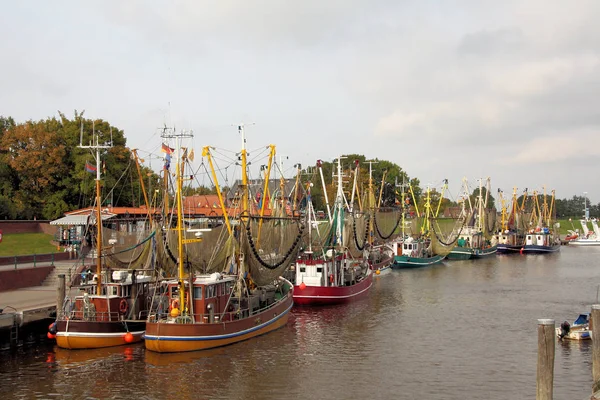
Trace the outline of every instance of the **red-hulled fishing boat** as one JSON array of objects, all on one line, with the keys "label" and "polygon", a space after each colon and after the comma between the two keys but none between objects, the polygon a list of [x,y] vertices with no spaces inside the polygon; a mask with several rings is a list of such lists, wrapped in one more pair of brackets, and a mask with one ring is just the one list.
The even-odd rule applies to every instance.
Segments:
[{"label": "red-hulled fishing boat", "polygon": [[302,306],[338,304],[352,301],[367,295],[372,285],[373,273],[366,261],[362,259],[354,259],[350,257],[348,249],[343,246],[343,237],[345,229],[345,200],[342,185],[341,162],[339,157],[337,163],[338,188],[328,237],[329,243],[329,248],[315,255],[312,250],[312,233],[313,227],[318,227],[312,219],[315,215],[310,194],[310,184],[307,191],[307,219],[309,230],[308,249],[300,253],[294,266],[295,270],[294,303]]}]

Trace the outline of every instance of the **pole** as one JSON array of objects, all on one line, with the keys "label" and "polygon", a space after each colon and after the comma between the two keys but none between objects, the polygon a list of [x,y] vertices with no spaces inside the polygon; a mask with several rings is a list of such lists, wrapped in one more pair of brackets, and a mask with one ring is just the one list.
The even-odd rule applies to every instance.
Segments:
[{"label": "pole", "polygon": [[552,319],[538,319],[538,353],[537,370],[536,393],[536,400],[553,400],[553,383],[554,371],[555,349],[555,321]]},{"label": "pole", "polygon": [[63,311],[63,309],[62,309],[65,297],[65,274],[59,274],[58,277],[57,298],[57,309],[56,314],[58,319]]},{"label": "pole", "polygon": [[592,331],[592,365],[593,387],[595,392],[600,389],[599,385],[600,381],[600,340],[594,340],[594,338],[600,338],[600,323],[596,323],[600,320],[600,304],[592,305],[591,312],[591,316],[590,327]]}]

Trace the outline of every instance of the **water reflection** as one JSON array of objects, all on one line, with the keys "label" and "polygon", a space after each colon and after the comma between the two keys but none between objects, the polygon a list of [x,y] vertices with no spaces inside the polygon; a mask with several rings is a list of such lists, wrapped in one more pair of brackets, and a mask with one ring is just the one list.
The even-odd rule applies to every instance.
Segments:
[{"label": "water reflection", "polygon": [[[288,326],[256,339],[217,349],[193,353],[159,354],[146,351],[143,344],[95,350],[70,351],[47,347],[0,354],[3,393],[10,398],[175,398],[262,399],[306,397],[324,399],[411,399],[415,398],[472,399],[511,399],[534,398],[537,354],[537,318],[553,318],[559,324],[564,320],[570,321],[596,301],[598,286],[596,262],[600,249],[574,249],[567,246],[558,254],[549,256],[527,255],[498,256],[482,260],[454,261],[423,269],[393,271],[376,279],[369,297],[353,304],[318,308],[293,308]],[[555,398],[585,398],[591,387],[591,341],[564,341],[556,344]]]}]

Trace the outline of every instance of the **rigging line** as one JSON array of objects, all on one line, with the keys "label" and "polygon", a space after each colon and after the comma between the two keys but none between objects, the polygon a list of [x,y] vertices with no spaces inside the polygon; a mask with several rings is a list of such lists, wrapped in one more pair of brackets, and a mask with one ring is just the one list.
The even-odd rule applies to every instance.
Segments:
[{"label": "rigging line", "polygon": [[[130,169],[132,162],[131,164],[131,159],[130,161],[127,166],[127,167],[123,172],[119,178],[115,183],[112,188],[107,194],[103,201],[106,201],[111,194],[114,190],[114,188],[118,185],[121,180]],[[121,192],[123,189],[124,188],[121,188]],[[119,194],[119,196],[118,199],[120,196]]]}]

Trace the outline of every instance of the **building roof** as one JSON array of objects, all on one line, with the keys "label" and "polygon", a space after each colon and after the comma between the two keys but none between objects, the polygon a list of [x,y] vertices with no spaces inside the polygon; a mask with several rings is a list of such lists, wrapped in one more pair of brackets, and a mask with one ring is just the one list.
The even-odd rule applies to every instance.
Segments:
[{"label": "building roof", "polygon": [[[90,212],[86,213],[72,214],[66,216],[50,222],[50,225],[87,225],[91,214]],[[101,217],[103,221],[107,220],[116,216],[116,214],[102,213]]]}]

